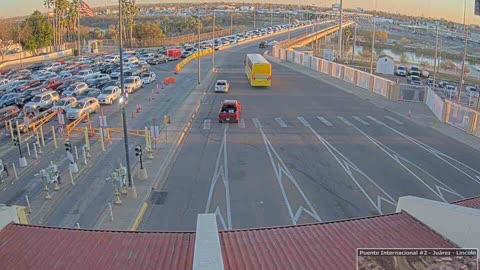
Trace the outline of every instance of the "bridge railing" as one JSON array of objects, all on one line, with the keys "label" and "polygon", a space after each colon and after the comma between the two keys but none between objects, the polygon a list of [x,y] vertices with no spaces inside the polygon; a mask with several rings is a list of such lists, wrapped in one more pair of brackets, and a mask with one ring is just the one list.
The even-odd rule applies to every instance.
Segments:
[{"label": "bridge railing", "polygon": [[399,92],[397,84],[390,80],[365,72],[356,69],[351,67],[312,56],[311,54],[301,52],[290,49],[285,49],[275,45],[272,49],[272,56],[285,61],[295,63],[339,79],[390,99],[394,99],[399,96]]}]

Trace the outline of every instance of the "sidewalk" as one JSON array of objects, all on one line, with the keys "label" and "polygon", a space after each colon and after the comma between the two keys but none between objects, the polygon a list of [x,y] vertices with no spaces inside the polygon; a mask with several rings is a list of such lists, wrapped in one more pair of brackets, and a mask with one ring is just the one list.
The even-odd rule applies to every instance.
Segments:
[{"label": "sidewalk", "polygon": [[[446,123],[441,123],[425,104],[417,102],[406,102],[389,100],[377,94],[373,93],[344,81],[310,69],[301,65],[289,62],[284,62],[269,55],[264,55],[268,60],[292,69],[314,78],[318,79],[326,83],[372,103],[377,107],[389,111],[409,120],[410,120],[419,125],[433,129],[459,142],[467,145],[477,150],[480,150],[480,139]],[[409,117],[409,112],[411,113],[411,117]]]}]

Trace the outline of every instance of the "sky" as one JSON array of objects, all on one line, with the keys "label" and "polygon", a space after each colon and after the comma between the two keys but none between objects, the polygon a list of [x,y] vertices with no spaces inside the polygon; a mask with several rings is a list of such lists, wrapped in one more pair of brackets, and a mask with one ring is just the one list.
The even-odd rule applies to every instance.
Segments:
[{"label": "sky", "polygon": [[[376,10],[427,17],[442,18],[459,22],[463,22],[463,12],[464,0],[343,0],[344,6],[350,8],[362,7],[366,10],[370,10],[375,9],[375,2],[377,2]],[[5,18],[30,14],[35,10],[46,11],[42,4],[44,0],[0,0],[0,17]],[[331,6],[332,3],[340,1],[324,0],[230,0],[223,0],[226,2],[239,2],[248,3],[252,1],[266,3],[305,4],[321,6]],[[467,23],[480,25],[480,16],[474,16],[474,0],[467,0]],[[197,0],[137,0],[138,3],[194,2],[220,2],[205,0],[201,1]],[[114,0],[83,0],[92,6],[101,6],[114,4],[119,2]]]}]

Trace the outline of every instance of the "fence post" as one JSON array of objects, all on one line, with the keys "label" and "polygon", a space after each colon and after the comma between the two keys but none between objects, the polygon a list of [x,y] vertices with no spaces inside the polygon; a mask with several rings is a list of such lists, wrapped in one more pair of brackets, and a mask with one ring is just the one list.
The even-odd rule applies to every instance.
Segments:
[{"label": "fence post", "polygon": [[375,76],[370,75],[370,86],[369,84],[370,88],[370,92],[374,92],[375,86]]},{"label": "fence post", "polygon": [[475,131],[477,125],[478,119],[478,112],[474,111],[473,116],[470,122],[469,133],[473,134]]},{"label": "fence post", "polygon": [[443,122],[446,123],[449,121],[449,116],[451,108],[451,103],[449,101],[445,100],[445,107],[444,114],[442,118]]},{"label": "fence post", "polygon": [[340,65],[341,69],[340,72],[341,70],[341,75],[340,76],[343,81],[345,81],[345,66],[341,65],[341,67]]}]

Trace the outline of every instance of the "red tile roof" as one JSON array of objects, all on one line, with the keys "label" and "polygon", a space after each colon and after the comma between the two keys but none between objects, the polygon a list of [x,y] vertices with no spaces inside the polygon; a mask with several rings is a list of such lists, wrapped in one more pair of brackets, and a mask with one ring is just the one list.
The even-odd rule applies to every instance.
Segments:
[{"label": "red tile roof", "polygon": [[480,196],[475,196],[477,197],[473,197],[457,201],[452,203],[453,204],[462,206],[472,208],[480,209]]},{"label": "red tile roof", "polygon": [[5,270],[19,270],[28,269],[45,270],[66,269],[73,270],[96,269],[102,270],[133,269],[137,270],[152,269],[166,269],[170,270],[183,269],[192,270],[195,235],[194,233],[167,233],[145,232],[121,232],[65,229],[61,228],[14,224],[10,224],[0,231],[0,269]]},{"label": "red tile roof", "polygon": [[324,269],[328,270],[335,269],[356,269],[356,248],[451,248],[456,246],[443,238],[406,213],[402,212],[388,215],[349,220],[305,225],[259,229],[228,231],[220,231],[220,239],[224,261],[225,269],[229,270],[246,269],[262,269],[266,270],[273,269],[314,269],[319,270]]}]

